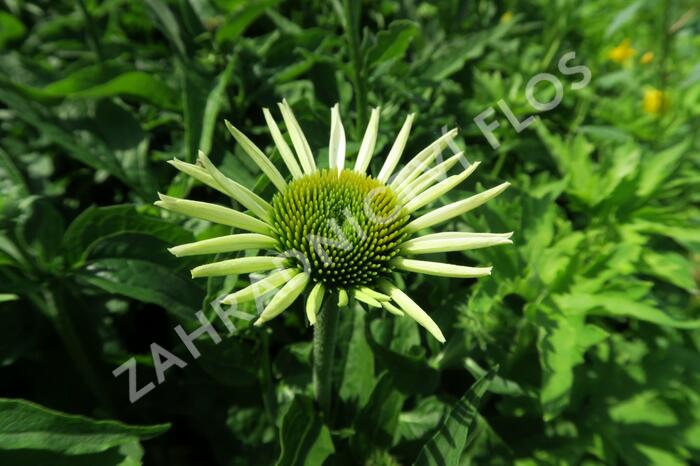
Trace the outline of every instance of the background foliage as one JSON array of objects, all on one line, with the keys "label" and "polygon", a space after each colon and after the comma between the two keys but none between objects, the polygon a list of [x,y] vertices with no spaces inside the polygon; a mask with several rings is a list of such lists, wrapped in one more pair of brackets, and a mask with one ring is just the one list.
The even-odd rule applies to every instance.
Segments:
[{"label": "background foliage", "polygon": [[[351,464],[608,465],[679,465],[700,463],[700,303],[697,292],[700,273],[700,12],[694,0],[664,0],[367,2],[198,0],[2,1],[0,25],[0,397],[0,465],[29,465]],[[190,331],[200,326],[193,314],[225,292],[244,285],[248,277],[191,281],[186,271],[203,259],[174,259],[166,247],[223,233],[220,227],[165,214],[152,207],[157,191],[224,203],[218,194],[177,174],[165,161],[175,156],[193,162],[197,149],[205,150],[234,179],[262,193],[269,189],[226,132],[221,120],[228,118],[274,155],[261,111],[285,97],[292,104],[320,159],[327,152],[330,106],[339,101],[352,141],[360,139],[370,106],[383,106],[377,152],[384,154],[408,112],[418,113],[406,153],[414,153],[446,128],[460,126],[459,146],[482,166],[455,197],[507,180],[514,184],[504,195],[449,225],[456,230],[514,231],[514,246],[452,254],[451,262],[494,264],[494,276],[478,280],[453,280],[408,276],[405,285],[445,331],[448,343],[441,347],[412,322],[353,307],[342,312],[336,380],[338,389],[333,419],[322,419],[310,396],[311,332],[299,307],[259,330],[241,318],[238,333],[217,345],[205,337],[196,342],[202,354],[195,362],[172,328],[179,324]],[[564,102],[520,134],[513,130],[495,103],[502,98],[521,119],[533,113],[523,89],[531,77],[546,70],[563,80]],[[182,358],[188,367],[168,369],[165,382],[132,406],[128,400],[128,378],[111,372],[130,357],[136,356],[139,387],[156,380],[151,355],[153,341]],[[592,71],[591,85],[577,92],[557,69],[558,58],[569,50]],[[492,149],[472,120],[490,105],[497,109],[499,150]],[[616,60],[610,52],[627,38],[629,58]]]}]

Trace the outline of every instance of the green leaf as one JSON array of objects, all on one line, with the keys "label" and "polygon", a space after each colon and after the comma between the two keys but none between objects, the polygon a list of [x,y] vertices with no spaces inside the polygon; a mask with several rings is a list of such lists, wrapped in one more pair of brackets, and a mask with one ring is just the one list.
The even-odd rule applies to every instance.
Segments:
[{"label": "green leaf", "polygon": [[418,440],[422,438],[438,426],[445,413],[446,409],[445,404],[434,397],[429,397],[421,400],[413,410],[402,412],[399,416],[399,423],[397,429],[397,433],[401,438],[409,441]]},{"label": "green leaf", "polygon": [[315,411],[313,403],[308,397],[297,395],[292,402],[288,410],[283,417],[280,432],[281,455],[277,462],[277,466],[312,466],[321,465],[335,450],[328,428],[322,423],[319,413]]},{"label": "green leaf", "polygon": [[374,367],[374,359],[371,348],[367,342],[364,330],[366,312],[357,305],[348,309],[348,314],[352,314],[353,320],[347,319],[352,327],[343,369],[343,376],[339,391],[340,398],[346,401],[351,400],[355,401],[362,407],[367,401],[375,384]]},{"label": "green leaf", "polygon": [[236,40],[244,33],[248,26],[254,22],[259,17],[269,8],[278,4],[280,0],[253,0],[255,1],[240,2],[239,7],[232,12],[229,18],[222,26],[218,28],[216,35],[216,42],[221,43]]},{"label": "green leaf", "polygon": [[646,273],[686,290],[691,293],[696,291],[697,289],[693,273],[694,268],[692,262],[685,257],[679,254],[671,252],[658,252],[652,249],[645,249],[642,253],[642,260]]},{"label": "green leaf", "polygon": [[79,276],[87,282],[105,291],[122,295],[148,303],[156,304],[186,321],[194,319],[194,313],[200,309],[203,296],[203,290],[197,287],[192,280],[176,274],[169,268],[153,263],[141,260],[131,259],[99,259],[86,263]]},{"label": "green leaf", "polygon": [[679,320],[652,305],[632,299],[622,293],[609,292],[596,294],[578,293],[554,296],[554,298],[561,308],[571,312],[585,313],[618,318],[624,317],[636,319],[668,327],[686,329],[695,329],[700,328],[700,319],[688,320]]},{"label": "green leaf", "polygon": [[170,428],[169,424],[146,426],[132,426],[110,420],[98,421],[81,416],[67,414],[52,410],[30,402],[14,399],[0,399],[0,450],[32,449],[59,452],[66,454],[75,455],[103,452],[112,448],[125,445],[139,438],[150,438],[163,433]]},{"label": "green leaf", "polygon": [[656,154],[646,154],[639,180],[637,195],[641,197],[646,197],[651,195],[661,188],[662,186],[677,169],[682,158],[687,155],[693,140],[689,138]]},{"label": "green leaf", "polygon": [[485,375],[476,381],[457,403],[448,416],[443,424],[433,437],[422,448],[414,464],[418,466],[433,466],[456,465],[461,464],[461,457],[466,447],[469,434],[476,421],[478,404],[496,374],[497,368],[493,368]]},{"label": "green leaf", "polygon": [[19,19],[12,15],[3,11],[0,11],[0,50],[4,49],[7,43],[13,41],[22,37],[26,30],[25,26]]},{"label": "green leaf", "polygon": [[367,51],[367,62],[370,69],[379,65],[399,59],[403,57],[410,44],[419,31],[418,25],[412,21],[404,20],[396,20],[391,23],[387,30],[382,31],[377,34],[376,43]]},{"label": "green leaf", "polygon": [[68,264],[79,264],[89,257],[90,253],[100,240],[119,234],[130,233],[139,233],[151,235],[170,245],[186,243],[194,240],[193,235],[179,226],[142,212],[137,207],[130,205],[116,205],[107,207],[92,207],[84,211],[70,224],[63,238],[63,250]]},{"label": "green leaf", "polygon": [[537,345],[540,357],[540,364],[542,368],[542,386],[540,394],[540,400],[545,421],[553,419],[567,407],[570,401],[570,395],[574,380],[574,368],[583,362],[583,356],[588,348],[598,343],[606,338],[608,334],[597,326],[585,324],[584,315],[570,315],[569,310],[563,306],[564,313],[542,310],[538,313],[537,320],[540,327],[540,335]]},{"label": "green leaf", "polygon": [[355,420],[354,426],[356,434],[353,440],[356,450],[363,452],[369,452],[375,449],[388,449],[391,445],[399,420],[399,416],[406,397],[396,389],[392,375],[385,371],[380,376],[375,385],[368,402],[362,409]]},{"label": "green leaf", "polygon": [[60,239],[63,235],[64,229],[64,223],[63,218],[50,202],[44,199],[31,198],[19,205],[22,211],[17,224],[17,235],[20,240],[25,251],[33,254],[46,263],[52,259],[58,251],[60,244]]}]

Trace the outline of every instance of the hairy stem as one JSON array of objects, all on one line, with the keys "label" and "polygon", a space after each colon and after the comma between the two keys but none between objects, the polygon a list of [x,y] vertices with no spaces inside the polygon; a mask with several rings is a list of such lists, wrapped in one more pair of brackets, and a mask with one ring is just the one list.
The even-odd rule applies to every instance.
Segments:
[{"label": "hairy stem", "polygon": [[313,349],[313,380],[315,397],[327,419],[330,415],[332,386],[332,371],[336,342],[336,337],[338,321],[338,315],[337,296],[334,294],[327,294],[323,309],[318,315],[314,328]]}]

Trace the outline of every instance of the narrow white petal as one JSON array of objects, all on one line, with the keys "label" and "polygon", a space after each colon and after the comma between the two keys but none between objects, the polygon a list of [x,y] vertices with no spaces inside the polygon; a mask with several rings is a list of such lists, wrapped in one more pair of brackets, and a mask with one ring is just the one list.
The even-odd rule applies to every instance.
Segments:
[{"label": "narrow white petal", "polygon": [[344,169],[344,165],[346,148],[346,138],[339,110],[339,106],[337,103],[331,110],[331,126],[329,146],[329,168],[337,168],[339,174]]},{"label": "narrow white petal", "polygon": [[382,302],[382,307],[390,313],[400,317],[402,317],[406,314],[403,311],[389,302]]},{"label": "narrow white petal", "polygon": [[380,114],[380,108],[377,107],[372,110],[369,122],[361,144],[354,169],[354,171],[364,174],[368,167],[372,157],[376,143]]},{"label": "narrow white petal", "polygon": [[392,298],[382,293],[376,291],[368,287],[359,287],[358,290],[380,302],[388,301]]},{"label": "narrow white petal", "polygon": [[314,325],[316,321],[316,317],[320,308],[322,304],[325,293],[325,289],[324,285],[319,281],[312,289],[307,299],[306,306],[306,314],[309,321],[310,325]]},{"label": "narrow white petal", "polygon": [[176,198],[165,195],[159,193],[160,201],[155,201],[155,205],[180,214],[205,220],[212,222],[266,235],[270,234],[272,229],[267,223],[248,215],[229,208],[214,204],[203,202]]},{"label": "narrow white petal", "polygon": [[424,254],[468,250],[488,247],[496,245],[508,244],[512,244],[510,237],[513,233],[501,234],[484,234],[464,233],[455,232],[454,236],[447,236],[443,233],[432,234],[406,241],[401,246],[402,253],[407,254]]},{"label": "narrow white petal", "polygon": [[303,291],[308,284],[309,278],[307,274],[302,272],[297,275],[288,282],[272,299],[263,311],[254,325],[258,326],[276,317],[289,307]]},{"label": "narrow white petal", "polygon": [[421,171],[417,170],[418,167],[429,165],[437,156],[458,133],[458,129],[452,129],[433,142],[415,156],[397,175],[394,180],[390,183],[390,187],[395,188],[399,186],[407,180],[411,181],[421,174]]},{"label": "narrow white petal", "polygon": [[240,290],[225,297],[222,301],[223,304],[237,304],[253,300],[265,295],[271,291],[276,289],[286,283],[301,271],[296,268],[290,268],[277,271],[272,273],[263,279],[256,282]]},{"label": "narrow white petal", "polygon": [[169,252],[178,257],[207,254],[214,254],[239,251],[249,249],[258,249],[271,248],[275,246],[277,241],[272,237],[255,233],[229,235],[198,241],[169,248]]},{"label": "narrow white petal", "polygon": [[437,276],[459,278],[472,278],[490,275],[493,267],[472,267],[428,261],[400,258],[395,258],[392,262],[395,267],[401,270]]},{"label": "narrow white petal", "polygon": [[174,159],[167,162],[180,171],[192,177],[216,190],[228,195],[225,191],[204,168],[197,165],[188,163],[177,159]]},{"label": "narrow white petal", "polygon": [[278,150],[281,156],[289,170],[293,178],[296,179],[301,178],[303,175],[298,163],[296,157],[288,145],[268,108],[264,108],[263,111],[266,122]]},{"label": "narrow white petal", "polygon": [[501,193],[510,186],[509,181],[495,187],[472,196],[466,199],[449,204],[434,210],[414,220],[407,225],[407,231],[413,232],[430,227],[461,215],[480,206]]},{"label": "narrow white petal", "polygon": [[449,158],[421,175],[415,180],[409,183],[402,184],[397,190],[397,194],[403,199],[411,199],[420,194],[437,180],[445,175],[459,160],[463,155],[463,151]]},{"label": "narrow white petal", "polygon": [[453,189],[461,183],[473,173],[477,169],[481,162],[476,162],[459,174],[453,175],[433,186],[432,186],[408,201],[405,207],[408,213],[411,213],[434,201]]},{"label": "narrow white petal", "polygon": [[300,161],[305,174],[310,174],[316,171],[316,168],[312,152],[307,140],[290,107],[285,98],[283,102],[278,104],[289,133],[298,158]]},{"label": "narrow white petal", "polygon": [[352,292],[353,297],[358,300],[370,306],[378,308],[382,307],[381,303],[377,300],[357,289],[354,289]]},{"label": "narrow white petal", "polygon": [[266,271],[282,267],[287,263],[287,259],[283,257],[271,256],[251,256],[221,261],[196,267],[191,270],[192,278],[243,274]]},{"label": "narrow white petal", "polygon": [[439,342],[443,343],[446,341],[444,336],[438,326],[426,312],[407,295],[394,285],[388,282],[384,281],[381,285],[384,292],[391,296],[391,297],[409,317],[413,318],[416,322],[430,332]]},{"label": "narrow white petal", "polygon": [[259,148],[244,134],[232,125],[229,121],[225,120],[225,123],[229,131],[244,150],[265,174],[280,192],[282,192],[286,189],[287,184],[282,176],[275,166]]},{"label": "narrow white petal", "polygon": [[383,165],[377,178],[377,179],[385,184],[392,174],[400,159],[408,139],[415,114],[409,114],[406,119]]},{"label": "narrow white petal", "polygon": [[199,160],[207,171],[223,190],[225,193],[251,211],[259,218],[268,223],[270,222],[270,212],[273,210],[270,204],[247,188],[231,179],[227,177],[217,169],[204,153],[200,150],[199,155]]}]

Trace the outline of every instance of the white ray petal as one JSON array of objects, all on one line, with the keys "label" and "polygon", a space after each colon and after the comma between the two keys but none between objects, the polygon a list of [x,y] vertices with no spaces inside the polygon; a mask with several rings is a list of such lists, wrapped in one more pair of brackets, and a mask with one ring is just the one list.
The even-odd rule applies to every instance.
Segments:
[{"label": "white ray petal", "polygon": [[273,290],[286,283],[301,271],[296,268],[289,268],[274,272],[263,279],[256,282],[234,293],[227,295],[221,302],[224,304],[237,304],[253,300],[263,296]]},{"label": "white ray petal", "polygon": [[384,294],[372,289],[368,287],[360,287],[359,290],[360,291],[369,296],[380,302],[388,301],[392,298]]},{"label": "white ray petal", "polygon": [[445,338],[438,326],[426,312],[407,295],[394,285],[384,280],[381,284],[382,290],[387,294],[398,304],[402,311],[431,333],[439,342],[444,343]]},{"label": "white ray petal", "polygon": [[423,254],[469,250],[505,244],[512,244],[511,237],[513,233],[499,234],[482,234],[466,233],[454,232],[454,236],[447,236],[443,233],[431,234],[409,240],[405,242],[401,245],[401,251],[405,254]]},{"label": "white ray petal", "polygon": [[380,108],[377,107],[372,110],[369,122],[361,144],[354,169],[354,171],[364,174],[368,167],[372,157],[376,143],[380,114]]},{"label": "white ray petal", "polygon": [[175,246],[167,250],[177,257],[207,254],[214,254],[240,251],[248,249],[258,249],[271,248],[275,246],[277,241],[272,237],[255,233],[247,233],[243,234],[236,234],[223,236]]},{"label": "white ray petal", "polygon": [[310,325],[314,325],[316,321],[316,317],[322,304],[325,293],[325,288],[322,282],[318,282],[312,289],[307,299],[306,306],[306,314],[309,321]]},{"label": "white ray petal", "polygon": [[434,210],[414,220],[407,225],[407,231],[412,232],[418,231],[446,221],[450,219],[461,215],[480,206],[501,193],[510,186],[509,181],[495,187],[472,196],[466,199],[449,204]]},{"label": "white ray petal", "polygon": [[203,151],[199,151],[199,160],[206,170],[227,195],[234,199],[252,212],[259,218],[268,223],[271,221],[270,215],[272,208],[270,204],[247,188],[231,179],[226,176],[217,169]]},{"label": "white ray petal", "polygon": [[248,231],[265,235],[269,235],[273,229],[268,224],[256,218],[229,208],[214,204],[204,202],[180,199],[165,195],[159,193],[160,201],[156,201],[154,204],[170,211],[220,224],[242,229]]},{"label": "white ray petal", "polygon": [[296,179],[301,178],[303,174],[295,156],[283,136],[279,128],[271,114],[268,108],[264,108],[263,111],[266,122],[278,150],[281,156],[289,170],[293,178]]},{"label": "white ray petal", "polygon": [[403,311],[389,302],[382,302],[382,307],[390,313],[395,315],[399,317],[403,317],[405,314]]},{"label": "white ray petal", "polygon": [[177,159],[166,161],[168,163],[180,171],[196,179],[206,185],[224,194],[228,195],[226,192],[205,169],[197,165],[188,163]]},{"label": "white ray petal", "polygon": [[286,99],[283,99],[283,102],[278,104],[289,133],[298,158],[300,161],[305,174],[310,174],[316,171],[315,163],[312,152],[307,140]]},{"label": "white ray petal", "polygon": [[342,172],[345,167],[345,132],[338,108],[338,104],[335,104],[331,110],[331,135],[330,140],[328,143],[328,166],[331,168],[338,168],[338,173]]},{"label": "white ray petal", "polygon": [[303,291],[309,282],[309,276],[305,273],[301,272],[284,285],[284,286],[272,299],[263,311],[254,325],[258,326],[276,317],[289,307]]},{"label": "white ray petal", "polygon": [[381,302],[368,295],[364,293],[358,289],[352,289],[352,296],[356,299],[370,306],[378,308],[382,308]]},{"label": "white ray petal", "polygon": [[252,256],[226,260],[198,266],[191,270],[192,278],[219,276],[245,274],[266,271],[282,267],[287,263],[287,258],[275,256]]},{"label": "white ray petal", "polygon": [[401,270],[437,276],[457,278],[472,278],[490,275],[493,267],[471,267],[437,262],[400,258],[395,258],[392,262],[395,267]]},{"label": "white ray petal", "polygon": [[229,121],[225,120],[225,123],[229,131],[244,150],[265,174],[281,193],[286,189],[287,184],[282,176],[275,166],[267,157],[247,136],[232,125]]},{"label": "white ray petal", "polygon": [[421,171],[417,170],[418,166],[428,166],[457,134],[458,130],[455,128],[444,134],[416,155],[396,176],[389,186],[393,189],[403,184],[406,180],[411,181],[420,175]]},{"label": "white ray petal", "polygon": [[377,179],[385,184],[392,174],[400,159],[408,139],[415,114],[413,113],[408,115],[385,161],[377,178]]},{"label": "white ray petal", "polygon": [[463,152],[456,154],[427,171],[411,182],[402,184],[397,190],[397,194],[403,199],[411,199],[420,194],[437,180],[445,175],[459,160],[463,156]]},{"label": "white ray petal", "polygon": [[408,202],[405,206],[406,212],[411,213],[443,196],[446,193],[453,189],[467,178],[477,169],[481,162],[475,162],[460,174],[451,176],[435,185],[427,189],[410,200]]}]

